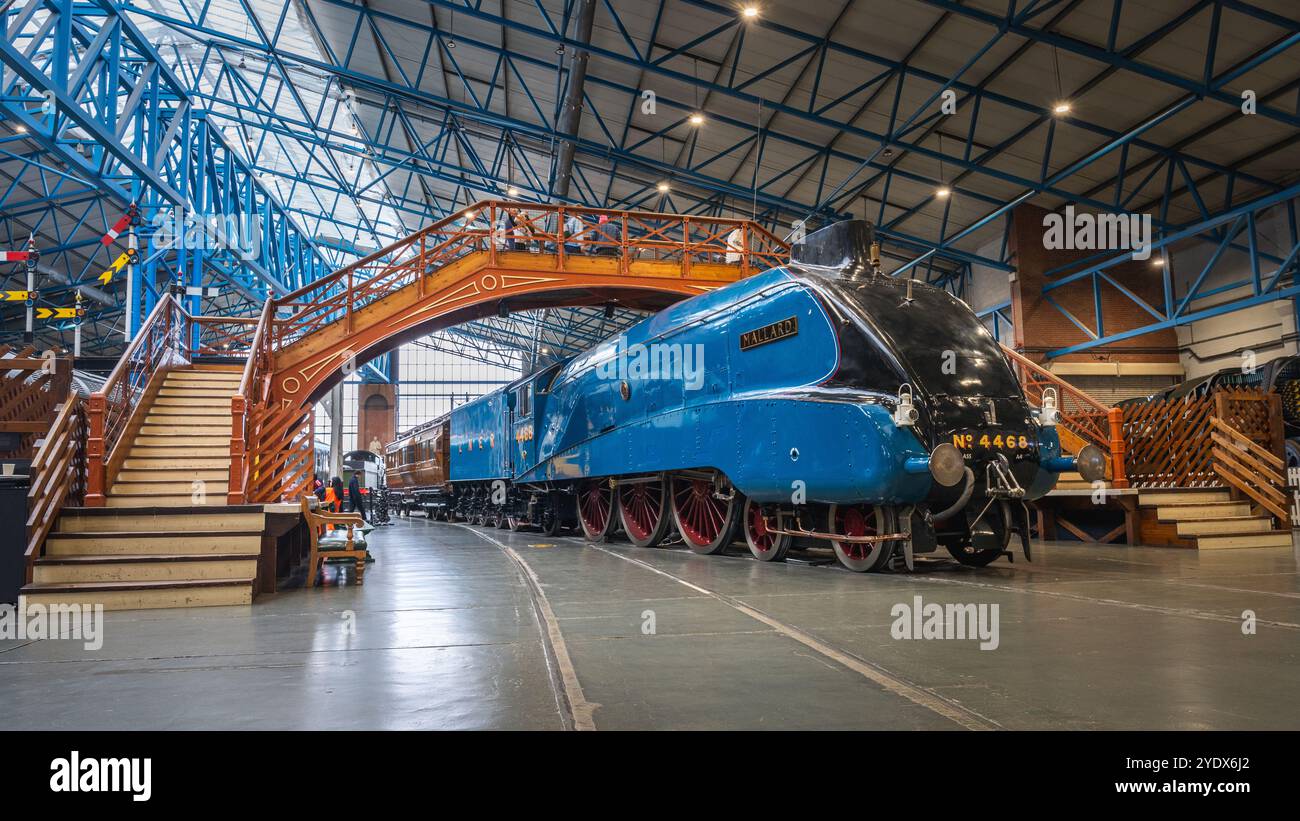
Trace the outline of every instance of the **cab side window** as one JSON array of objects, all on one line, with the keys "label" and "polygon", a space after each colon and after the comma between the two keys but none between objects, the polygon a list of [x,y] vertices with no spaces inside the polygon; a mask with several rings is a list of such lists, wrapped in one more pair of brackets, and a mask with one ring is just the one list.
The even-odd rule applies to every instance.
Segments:
[{"label": "cab side window", "polygon": [[531,416],[532,392],[532,383],[530,382],[520,387],[517,392],[516,401],[517,415],[521,418],[525,418]]}]

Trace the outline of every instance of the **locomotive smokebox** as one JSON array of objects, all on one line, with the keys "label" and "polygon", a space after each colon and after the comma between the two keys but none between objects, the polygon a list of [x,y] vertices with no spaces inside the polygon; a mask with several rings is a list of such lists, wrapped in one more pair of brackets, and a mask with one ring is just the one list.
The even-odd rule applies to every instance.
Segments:
[{"label": "locomotive smokebox", "polygon": [[804,242],[793,245],[791,252],[792,263],[841,269],[843,275],[851,279],[863,278],[872,275],[872,247],[875,242],[875,229],[871,222],[863,220],[845,220],[828,226],[807,235]]}]

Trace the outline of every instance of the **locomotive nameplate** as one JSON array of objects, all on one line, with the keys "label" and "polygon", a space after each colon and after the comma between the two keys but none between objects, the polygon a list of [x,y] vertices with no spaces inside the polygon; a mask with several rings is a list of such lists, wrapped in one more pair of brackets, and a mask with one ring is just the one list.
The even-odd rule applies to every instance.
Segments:
[{"label": "locomotive nameplate", "polygon": [[798,334],[798,322],[797,317],[793,316],[759,328],[745,332],[740,335],[740,349],[744,351]]}]

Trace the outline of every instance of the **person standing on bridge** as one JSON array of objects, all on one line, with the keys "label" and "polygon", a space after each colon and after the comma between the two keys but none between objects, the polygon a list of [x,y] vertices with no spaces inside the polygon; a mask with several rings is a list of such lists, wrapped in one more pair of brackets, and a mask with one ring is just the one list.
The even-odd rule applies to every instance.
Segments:
[{"label": "person standing on bridge", "polygon": [[578,215],[569,213],[564,220],[564,232],[566,236],[565,249],[567,253],[587,253],[585,244],[580,246],[579,242],[584,233],[584,225],[582,220]]},{"label": "person standing on bridge", "polygon": [[745,239],[743,227],[737,226],[728,234],[726,242],[727,250],[725,257],[725,262],[729,264],[740,263],[744,249],[745,251]]}]

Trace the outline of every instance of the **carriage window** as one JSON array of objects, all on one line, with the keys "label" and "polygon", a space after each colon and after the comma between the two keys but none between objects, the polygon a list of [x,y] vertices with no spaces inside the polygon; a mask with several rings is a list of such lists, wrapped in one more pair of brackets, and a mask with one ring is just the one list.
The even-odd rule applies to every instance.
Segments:
[{"label": "carriage window", "polygon": [[531,415],[532,383],[527,383],[518,389],[516,406],[518,415],[521,419]]}]

